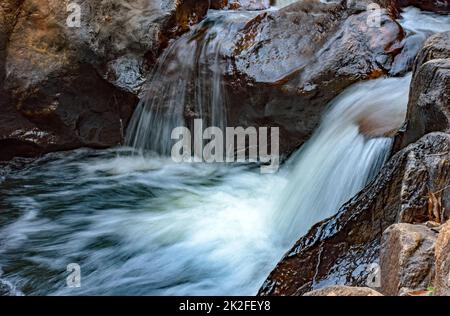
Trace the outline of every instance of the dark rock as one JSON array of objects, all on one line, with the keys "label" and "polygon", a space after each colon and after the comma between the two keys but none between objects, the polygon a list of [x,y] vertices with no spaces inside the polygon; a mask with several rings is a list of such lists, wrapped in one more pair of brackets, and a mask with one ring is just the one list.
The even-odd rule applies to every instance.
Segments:
[{"label": "dark rock", "polygon": [[87,1],[81,3],[81,27],[69,27],[66,20],[68,15],[66,3],[54,0],[28,0],[18,1],[8,0],[0,5],[0,115],[0,160],[6,160],[16,156],[33,156],[50,151],[70,149],[85,146],[96,148],[110,147],[122,143],[124,130],[138,101],[137,95],[147,74],[161,52],[168,44],[169,40],[188,30],[190,26],[203,18],[209,7],[209,1],[188,0],[180,1],[171,0]]},{"label": "dark rock", "polygon": [[232,66],[227,77],[227,85],[229,93],[229,123],[233,126],[279,126],[281,135],[281,151],[285,153],[293,150],[303,143],[317,126],[327,104],[345,88],[358,81],[378,77],[389,72],[395,57],[402,49],[401,45],[404,35],[401,26],[389,16],[385,10],[382,11],[381,26],[372,28],[368,22],[369,14],[365,6],[349,8],[344,4],[326,4],[308,0],[293,4],[275,12],[266,12],[251,20],[240,33],[233,53],[229,58]]},{"label": "dark rock", "polygon": [[428,39],[416,59],[414,70],[413,80],[411,86],[405,130],[396,138],[397,148],[402,148],[414,142],[424,135],[431,132],[438,131],[448,131],[450,124],[450,32],[447,32],[434,35]]},{"label": "dark rock", "polygon": [[429,289],[433,282],[434,272],[434,249],[438,232],[436,228],[430,228],[425,225],[417,225],[402,223],[390,226],[383,234],[381,247],[380,266],[381,287],[380,292],[388,296],[406,295],[411,292]]},{"label": "dark rock", "polygon": [[409,146],[398,153],[388,162],[373,182],[340,209],[336,215],[316,225],[303,237],[292,248],[272,272],[260,290],[259,295],[301,295],[309,291],[331,285],[365,286],[372,283],[376,270],[373,265],[379,263],[381,238],[384,231],[393,224],[401,222],[418,223],[434,220],[443,214],[434,214],[450,207],[450,175],[448,164],[450,157],[450,135],[442,133],[433,133],[427,135],[416,143]]}]

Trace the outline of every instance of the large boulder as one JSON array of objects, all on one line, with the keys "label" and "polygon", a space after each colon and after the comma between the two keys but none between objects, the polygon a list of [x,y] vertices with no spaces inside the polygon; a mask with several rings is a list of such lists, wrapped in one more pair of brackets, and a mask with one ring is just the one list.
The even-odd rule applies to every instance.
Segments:
[{"label": "large boulder", "polygon": [[435,291],[435,295],[442,296],[450,296],[450,220],[442,227],[437,240],[435,249],[436,265],[435,269],[436,271],[434,282]]},{"label": "large boulder", "polygon": [[67,20],[76,11],[68,12],[70,1],[44,0],[2,0],[0,15],[0,109],[0,160],[6,160],[16,156],[34,156],[46,152],[86,146],[98,148],[113,146],[122,143],[125,128],[138,100],[136,95],[155,61],[170,39],[188,30],[190,25],[195,23],[205,15],[209,6],[209,1],[187,0],[183,1],[167,0],[130,0],[126,1],[112,0],[105,1],[97,0],[80,2],[80,26],[76,25],[77,18]]},{"label": "large boulder", "polygon": [[428,289],[432,285],[434,276],[434,249],[438,232],[437,225],[416,225],[404,223],[391,225],[383,234],[381,248],[380,263],[381,271],[380,269],[381,287],[380,292],[389,296],[406,295],[412,292]]},{"label": "large boulder", "polygon": [[450,190],[446,190],[450,183],[450,175],[448,165],[450,157],[450,135],[442,133],[433,133],[427,135],[416,143],[409,146],[398,153],[385,165],[378,176],[362,191],[340,209],[336,215],[316,225],[294,245],[268,277],[260,290],[259,295],[298,295],[330,285],[376,286],[380,256],[380,246],[383,232],[391,225],[399,222],[416,223],[435,221],[443,217],[443,210],[450,208]]},{"label": "large boulder", "polygon": [[396,138],[397,148],[402,148],[414,142],[426,134],[435,131],[448,131],[450,124],[450,32],[435,34],[427,40],[416,59],[414,70],[413,80],[411,86],[405,130]]},{"label": "large boulder", "polygon": [[279,126],[281,135],[281,152],[288,153],[303,143],[317,126],[328,102],[353,83],[362,80],[375,78],[388,73],[396,56],[401,52],[404,33],[401,27],[386,11],[382,10],[380,27],[372,23],[369,12],[366,5],[347,5],[345,1],[327,4],[311,0],[304,0],[276,11],[263,13],[253,19],[239,32],[234,49],[228,58],[231,64],[227,77],[228,117],[230,126]]}]

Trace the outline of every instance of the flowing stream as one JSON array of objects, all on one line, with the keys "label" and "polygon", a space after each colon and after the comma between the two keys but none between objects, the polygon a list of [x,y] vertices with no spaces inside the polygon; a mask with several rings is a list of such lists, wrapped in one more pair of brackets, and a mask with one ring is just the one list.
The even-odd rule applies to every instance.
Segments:
[{"label": "flowing stream", "polygon": [[[146,295],[254,295],[268,274],[291,245],[316,222],[332,215],[340,205],[361,189],[377,172],[385,160],[391,144],[389,132],[400,126],[405,114],[410,77],[371,80],[350,87],[331,103],[320,127],[308,143],[295,153],[277,174],[260,174],[258,166],[250,165],[184,164],[174,163],[170,158],[150,153],[142,154],[144,149],[167,153],[168,126],[181,123],[182,115],[176,112],[179,104],[186,101],[187,82],[168,80],[174,76],[169,72],[181,72],[187,81],[204,80],[210,71],[222,67],[215,57],[223,48],[221,38],[232,35],[247,13],[236,13],[232,16],[220,17],[223,13],[214,12],[196,31],[183,37],[166,51],[147,88],[163,91],[164,100],[148,97],[137,111],[130,129],[128,147],[99,151],[82,149],[68,153],[55,153],[36,160],[24,168],[7,172],[0,181],[0,294],[53,295],[102,295],[111,294]],[[207,113],[210,120],[223,127],[223,104],[217,96],[221,90],[220,78],[214,78],[211,93],[197,91],[191,107],[194,112]],[[81,267],[81,288],[70,288],[66,286],[67,266],[72,262]],[[406,12],[416,20],[422,12],[412,9]],[[159,133],[155,144],[146,141],[151,133]],[[424,14],[434,23],[447,18]],[[435,31],[425,23],[420,26],[427,32]],[[190,48],[181,53],[178,48],[184,45]],[[401,23],[412,23],[407,18]]]}]

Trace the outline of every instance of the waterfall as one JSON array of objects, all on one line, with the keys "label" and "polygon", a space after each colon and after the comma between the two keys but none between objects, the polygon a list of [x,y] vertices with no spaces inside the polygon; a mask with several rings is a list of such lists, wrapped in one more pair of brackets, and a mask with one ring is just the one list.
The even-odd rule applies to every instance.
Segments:
[{"label": "waterfall", "polygon": [[126,145],[142,150],[150,150],[163,155],[169,155],[172,146],[171,133],[174,128],[191,124],[194,118],[203,118],[203,126],[215,126],[223,129],[226,125],[226,99],[223,90],[223,75],[225,66],[222,52],[232,48],[224,46],[227,42],[230,46],[235,35],[241,24],[257,13],[247,12],[237,12],[211,11],[206,19],[182,37],[171,43],[160,58],[145,86],[146,92],[145,96],[139,104],[130,122],[126,139]]},{"label": "waterfall", "polygon": [[366,185],[380,169],[387,157],[391,147],[392,140],[386,136],[402,125],[406,114],[407,93],[411,77],[410,75],[403,78],[383,78],[358,84],[348,89],[331,103],[321,125],[312,137],[288,162],[288,184],[279,197],[277,205],[274,209],[273,218],[276,233],[283,243],[291,243],[308,230],[313,224],[334,214],[344,202],[348,200]]},{"label": "waterfall", "polygon": [[[272,269],[293,243],[315,223],[334,214],[340,206],[366,185],[376,174],[385,160],[390,149],[392,132],[402,124],[405,114],[411,75],[401,78],[382,78],[360,83],[348,88],[330,103],[319,127],[309,141],[291,157],[277,174],[261,174],[253,165],[192,163],[176,163],[167,157],[135,155],[127,148],[100,150],[83,149],[49,154],[16,171],[9,171],[0,182],[0,251],[0,293],[41,295],[254,295]],[[133,116],[127,135],[127,144],[142,150],[150,149],[163,154],[170,151],[170,135],[173,127],[188,124],[191,118],[201,116],[208,125],[222,126],[226,124],[226,101],[222,97],[223,84],[221,74],[225,65],[219,55],[231,48],[224,46],[248,18],[248,12],[210,12],[206,20],[168,46],[148,81],[146,95]],[[422,35],[449,27],[448,18],[421,12],[416,9],[407,9],[401,22]],[[66,266],[74,262],[82,268],[82,288],[69,288],[66,283]]]}]

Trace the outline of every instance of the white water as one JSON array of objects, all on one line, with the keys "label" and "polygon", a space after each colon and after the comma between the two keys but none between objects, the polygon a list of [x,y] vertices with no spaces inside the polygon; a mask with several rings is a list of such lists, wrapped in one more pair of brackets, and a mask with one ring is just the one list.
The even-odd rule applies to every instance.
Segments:
[{"label": "white water", "polygon": [[372,132],[382,134],[399,128],[403,123],[406,113],[406,106],[408,99],[408,91],[411,78],[408,76],[403,78],[379,79],[358,84],[346,90],[343,94],[330,104],[330,111],[326,114],[320,127],[307,144],[296,154],[290,160],[288,185],[278,199],[278,204],[274,211],[274,226],[279,233],[283,242],[290,243],[297,237],[303,235],[313,224],[334,214],[342,204],[348,200],[364,187],[367,182],[374,176],[385,161],[389,153],[392,142],[390,138],[367,138],[360,133],[360,121],[365,120],[371,121],[373,125]]},{"label": "white water", "polygon": [[[292,158],[288,166],[277,175],[261,175],[258,168],[201,164],[177,164],[166,158],[133,156],[124,148],[117,159],[114,151],[91,153],[79,151],[67,156],[55,154],[12,176],[0,185],[0,195],[4,196],[0,208],[19,215],[14,220],[0,221],[0,265],[7,272],[4,281],[26,290],[26,294],[58,294],[197,295],[254,295],[268,274],[292,243],[313,223],[330,215],[352,194],[363,187],[368,178],[378,170],[390,143],[387,139],[367,140],[359,134],[355,119],[360,115],[404,113],[409,78],[382,79],[355,85],[334,102],[321,127],[304,148]],[[81,265],[83,273],[81,289],[70,289],[65,286],[65,266],[71,262]]]},{"label": "white water", "polygon": [[[38,294],[217,295],[254,295],[271,270],[293,242],[315,222],[333,214],[346,199],[363,187],[379,167],[390,144],[386,138],[368,140],[359,133],[361,122],[371,122],[365,133],[380,135],[398,126],[405,111],[409,77],[390,79],[380,79],[359,84],[348,89],[331,104],[321,126],[310,140],[277,175],[261,175],[258,169],[238,165],[176,164],[166,158],[130,155],[129,149],[91,152],[83,150],[73,152],[49,155],[21,171],[8,174],[0,185],[0,251],[1,285],[9,287],[14,294]],[[82,268],[82,288],[70,289],[65,286],[66,265],[77,262]]]},{"label": "white water", "polygon": [[417,8],[413,7],[409,7],[404,9],[402,15],[402,19],[399,21],[404,28],[410,31],[415,33],[429,35],[434,33],[450,31],[450,15],[439,15],[421,10]]},{"label": "white water", "polygon": [[212,11],[204,21],[193,27],[192,31],[184,35],[169,46],[160,58],[146,86],[145,96],[140,103],[133,116],[128,128],[126,142],[128,146],[144,150],[151,150],[164,155],[169,155],[173,144],[171,133],[174,128],[191,124],[194,118],[201,118],[205,126],[215,126],[223,129],[226,125],[226,97],[224,99],[222,74],[226,72],[223,57],[230,48],[225,45],[232,45],[234,36],[243,24],[259,12]]}]

